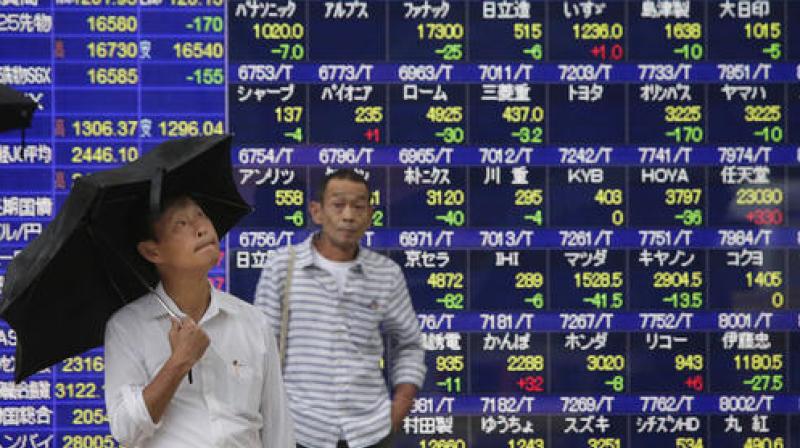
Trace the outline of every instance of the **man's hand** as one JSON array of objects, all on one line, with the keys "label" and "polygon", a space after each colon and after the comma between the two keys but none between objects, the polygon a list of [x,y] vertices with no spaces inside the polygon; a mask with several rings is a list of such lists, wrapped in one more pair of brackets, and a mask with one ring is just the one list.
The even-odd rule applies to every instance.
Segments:
[{"label": "man's hand", "polygon": [[210,342],[208,335],[189,317],[185,317],[181,320],[171,319],[171,327],[169,333],[169,340],[172,353],[172,359],[177,365],[182,366],[188,369],[193,365],[202,357]]},{"label": "man's hand", "polygon": [[414,398],[417,392],[416,386],[409,384],[399,384],[395,387],[394,396],[392,401],[391,412],[392,429],[394,433],[402,430],[402,424],[403,420],[409,413],[413,405]]},{"label": "man's hand", "polygon": [[208,335],[188,316],[180,320],[171,318],[171,326],[168,336],[172,354],[153,379],[143,390],[144,401],[153,422],[158,423],[161,419],[168,405],[182,380],[196,362],[202,357],[210,342]]}]

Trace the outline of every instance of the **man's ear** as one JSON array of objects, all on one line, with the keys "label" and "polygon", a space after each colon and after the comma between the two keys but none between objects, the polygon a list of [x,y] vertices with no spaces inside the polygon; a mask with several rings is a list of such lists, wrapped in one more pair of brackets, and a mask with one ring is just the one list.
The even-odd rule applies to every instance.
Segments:
[{"label": "man's ear", "polygon": [[153,264],[157,264],[160,259],[160,256],[156,242],[151,240],[145,240],[147,241],[142,241],[137,244],[137,250],[142,257]]},{"label": "man's ear", "polygon": [[309,202],[309,212],[311,216],[314,223],[318,225],[322,225],[322,205],[319,201],[313,200]]}]

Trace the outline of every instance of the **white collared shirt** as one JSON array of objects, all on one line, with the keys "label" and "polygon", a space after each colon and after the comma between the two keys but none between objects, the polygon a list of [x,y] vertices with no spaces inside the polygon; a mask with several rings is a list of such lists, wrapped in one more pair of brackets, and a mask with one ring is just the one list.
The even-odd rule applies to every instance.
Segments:
[{"label": "white collared shirt", "polygon": [[[127,305],[114,314],[107,324],[105,338],[105,364],[106,401],[112,435],[127,447],[244,447],[295,448],[293,425],[287,406],[274,337],[269,331],[262,314],[251,305],[235,297],[212,288],[210,304],[198,325],[209,335],[210,344],[203,356],[192,368],[193,383],[188,383],[188,376],[183,379],[158,424],[153,423],[143,399],[143,389],[155,376],[171,354],[168,336],[170,325],[169,315],[153,294],[148,294]],[[179,310],[160,284],[156,290],[172,310]]]}]

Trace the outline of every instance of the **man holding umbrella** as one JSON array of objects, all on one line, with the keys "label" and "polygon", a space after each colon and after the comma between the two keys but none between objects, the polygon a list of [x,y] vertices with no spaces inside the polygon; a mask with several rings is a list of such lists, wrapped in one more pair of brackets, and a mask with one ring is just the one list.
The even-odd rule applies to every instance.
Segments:
[{"label": "man holding umbrella", "polygon": [[[138,246],[139,253],[157,268],[161,281],[156,290],[125,306],[110,319],[106,329],[106,398],[112,433],[125,446],[199,447],[203,446],[294,447],[292,424],[286,405],[274,339],[267,330],[262,316],[250,304],[212,288],[207,279],[209,270],[216,264],[220,254],[218,238],[212,223],[198,204],[186,196],[169,201],[160,215],[143,226],[145,234]],[[168,309],[174,309],[181,318],[172,317]]]},{"label": "man holding umbrella", "polygon": [[166,141],[132,164],[79,178],[52,223],[8,265],[0,306],[0,316],[16,330],[15,378],[17,382],[59,361],[105,343],[105,396],[112,434],[128,447],[243,447],[286,448],[294,446],[293,424],[288,413],[275,342],[261,314],[252,305],[210,287],[207,276],[220,257],[219,238],[251,210],[237,190],[231,171],[230,136],[221,135]]}]

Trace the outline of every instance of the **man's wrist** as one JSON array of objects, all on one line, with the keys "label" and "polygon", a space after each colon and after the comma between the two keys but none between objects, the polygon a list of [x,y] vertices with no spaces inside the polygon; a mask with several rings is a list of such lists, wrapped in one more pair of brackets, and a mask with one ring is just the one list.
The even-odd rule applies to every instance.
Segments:
[{"label": "man's wrist", "polygon": [[407,383],[402,383],[395,386],[394,391],[394,397],[408,401],[413,401],[418,391],[417,387],[415,385]]},{"label": "man's wrist", "polygon": [[407,396],[399,394],[395,394],[393,401],[401,403],[412,403],[415,397],[411,396]]},{"label": "man's wrist", "polygon": [[187,374],[194,364],[189,360],[185,358],[179,357],[174,354],[166,361],[165,367],[169,372],[180,377],[182,377]]}]

